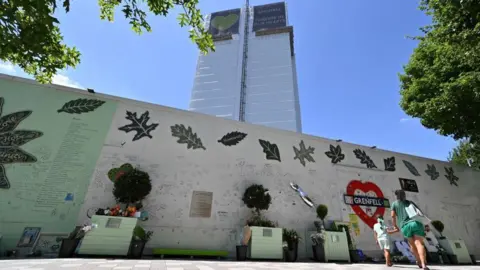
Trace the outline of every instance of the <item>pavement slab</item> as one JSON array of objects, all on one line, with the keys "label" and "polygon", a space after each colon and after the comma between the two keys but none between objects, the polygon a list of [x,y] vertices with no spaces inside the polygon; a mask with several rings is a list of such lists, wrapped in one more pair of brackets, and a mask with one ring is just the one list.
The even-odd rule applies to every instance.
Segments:
[{"label": "pavement slab", "polygon": [[[415,265],[397,265],[392,267],[388,267],[378,264],[346,264],[324,263],[310,263],[300,262],[296,263],[276,262],[248,262],[226,261],[179,260],[126,260],[104,259],[20,259],[16,260],[0,260],[0,270],[71,270],[75,269],[80,270],[269,270],[336,270],[340,269],[353,270],[397,270],[420,269]],[[476,269],[480,270],[480,266],[431,266],[430,270],[463,270]]]}]

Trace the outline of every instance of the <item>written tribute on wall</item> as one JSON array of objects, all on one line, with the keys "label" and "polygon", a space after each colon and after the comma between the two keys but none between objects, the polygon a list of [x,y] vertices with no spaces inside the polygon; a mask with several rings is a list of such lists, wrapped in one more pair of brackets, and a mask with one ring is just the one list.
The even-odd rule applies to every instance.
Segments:
[{"label": "written tribute on wall", "polygon": [[213,193],[211,192],[199,191],[193,191],[191,202],[190,213],[189,217],[193,217],[210,218],[211,216],[212,205],[213,197]]},{"label": "written tribute on wall", "polygon": [[229,35],[238,34],[239,32],[239,27],[240,9],[234,9],[212,13],[211,15],[209,31],[215,39],[217,37]]},{"label": "written tribute on wall", "polygon": [[268,4],[266,5],[256,6],[252,9],[254,9],[253,31],[255,32],[261,30],[265,30],[286,27],[286,10],[284,1],[278,3]]}]

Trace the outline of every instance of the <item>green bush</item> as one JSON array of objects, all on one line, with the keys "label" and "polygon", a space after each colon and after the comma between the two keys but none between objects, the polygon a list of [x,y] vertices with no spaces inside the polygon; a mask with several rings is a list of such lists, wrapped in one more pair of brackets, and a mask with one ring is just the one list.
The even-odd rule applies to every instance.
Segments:
[{"label": "green bush", "polygon": [[139,240],[146,241],[146,242],[150,240],[150,239],[153,234],[153,232],[151,231],[144,231],[146,230],[142,227],[138,225],[134,228],[133,235],[134,237]]},{"label": "green bush", "polygon": [[435,220],[431,222],[432,226],[441,234],[442,234],[444,229],[444,225],[443,222],[442,222],[438,220]]},{"label": "green bush", "polygon": [[270,194],[268,194],[268,189],[264,189],[263,185],[253,184],[245,190],[242,200],[246,205],[248,208],[253,209],[258,213],[262,210],[268,210],[272,200]]},{"label": "green bush", "polygon": [[145,198],[151,191],[152,187],[151,182],[149,175],[145,172],[138,169],[134,169],[129,171],[118,177],[114,184],[113,194],[117,201],[121,203],[131,204],[139,202]]},{"label": "green bush", "polygon": [[322,204],[318,205],[316,209],[317,217],[323,221],[324,221],[324,220],[328,214],[328,207],[325,205]]}]

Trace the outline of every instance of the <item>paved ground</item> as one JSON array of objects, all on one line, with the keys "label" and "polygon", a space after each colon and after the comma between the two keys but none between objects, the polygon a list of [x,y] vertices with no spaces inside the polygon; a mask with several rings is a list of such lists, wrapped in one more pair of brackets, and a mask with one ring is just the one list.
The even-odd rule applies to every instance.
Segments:
[{"label": "paved ground", "polygon": [[[130,269],[135,270],[224,270],[265,270],[269,269],[276,270],[313,270],[317,269],[321,270],[326,269],[369,270],[391,270],[398,269],[398,270],[419,269],[415,266],[405,265],[399,265],[392,268],[386,267],[382,265],[354,264],[348,264],[344,265],[340,264],[324,263],[294,263],[272,262],[245,262],[223,261],[189,261],[167,260],[117,260],[95,259],[33,259],[31,260],[0,260],[0,270],[49,270],[64,269],[93,270],[126,270]],[[480,266],[431,266],[431,270],[480,269]]]}]

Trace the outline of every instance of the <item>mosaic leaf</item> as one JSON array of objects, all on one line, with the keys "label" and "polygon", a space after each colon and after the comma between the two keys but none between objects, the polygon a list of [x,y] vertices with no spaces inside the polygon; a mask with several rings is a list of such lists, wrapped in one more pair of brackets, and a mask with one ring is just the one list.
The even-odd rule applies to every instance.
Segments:
[{"label": "mosaic leaf", "polygon": [[177,143],[182,144],[187,144],[187,149],[201,149],[206,150],[201,140],[197,135],[192,129],[189,125],[188,129],[185,125],[181,124],[175,124],[177,125],[171,126],[171,132],[173,137],[177,137],[178,138]]},{"label": "mosaic leaf", "polygon": [[293,145],[293,149],[295,154],[294,160],[297,158],[304,167],[306,164],[305,160],[309,161],[310,162],[315,162],[314,158],[310,155],[314,154],[314,152],[315,148],[310,146],[307,148],[306,148],[303,140],[302,139],[299,145],[300,149],[299,149],[294,146]]},{"label": "mosaic leaf", "polygon": [[130,124],[126,125],[119,128],[118,129],[127,133],[133,131],[137,132],[131,141],[136,141],[144,137],[153,138],[150,133],[155,130],[159,123],[146,124],[150,119],[149,115],[149,111],[145,111],[140,117],[137,117],[137,113],[135,112],[126,111],[126,119],[132,122]]},{"label": "mosaic leaf", "polygon": [[3,189],[9,189],[10,187],[10,183],[6,175],[5,169],[3,165],[0,165],[0,188]]},{"label": "mosaic leaf", "polygon": [[404,164],[410,172],[411,173],[415,176],[420,176],[420,174],[416,168],[413,164],[405,160],[402,160]]},{"label": "mosaic leaf", "polygon": [[331,163],[336,164],[344,160],[345,159],[345,155],[342,152],[340,145],[335,146],[331,145],[330,146],[330,151],[325,152],[325,155],[331,159]]},{"label": "mosaic leaf", "polygon": [[259,142],[261,146],[263,149],[263,151],[266,155],[266,159],[269,160],[276,160],[280,162],[281,162],[280,153],[277,145],[265,140],[259,139]]},{"label": "mosaic leaf", "polygon": [[218,142],[221,143],[226,146],[231,146],[236,145],[244,139],[247,135],[246,133],[238,132],[239,131],[236,131],[228,133],[221,138]]},{"label": "mosaic leaf", "polygon": [[395,165],[396,165],[395,158],[396,157],[391,157],[384,159],[385,172],[386,171],[392,171],[392,172],[396,170]]},{"label": "mosaic leaf", "polygon": [[353,151],[357,159],[359,159],[361,164],[365,164],[367,167],[368,168],[377,168],[373,161],[366,153],[366,152],[360,149],[355,149]]},{"label": "mosaic leaf", "polygon": [[105,103],[105,101],[93,99],[87,99],[79,98],[81,99],[72,100],[64,104],[61,109],[57,110],[58,113],[65,112],[65,113],[74,114],[80,114],[89,112],[93,111]]},{"label": "mosaic leaf", "polygon": [[458,183],[459,179],[454,173],[454,171],[452,167],[444,167],[446,174],[445,176],[450,183],[450,185],[454,185],[458,187]]},{"label": "mosaic leaf", "polygon": [[440,175],[436,168],[434,164],[431,165],[427,164],[427,170],[425,170],[425,173],[430,176],[431,180],[436,180],[439,176]]}]

